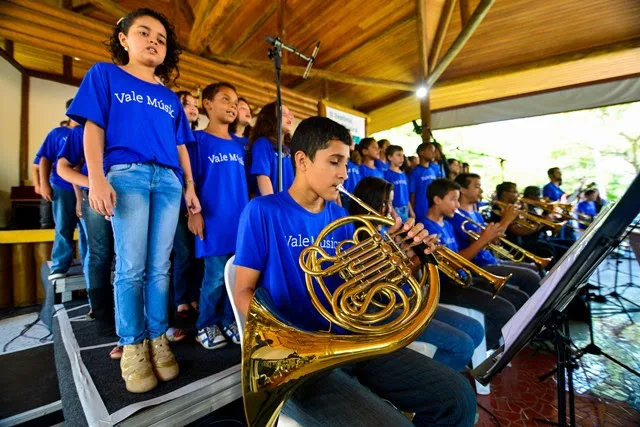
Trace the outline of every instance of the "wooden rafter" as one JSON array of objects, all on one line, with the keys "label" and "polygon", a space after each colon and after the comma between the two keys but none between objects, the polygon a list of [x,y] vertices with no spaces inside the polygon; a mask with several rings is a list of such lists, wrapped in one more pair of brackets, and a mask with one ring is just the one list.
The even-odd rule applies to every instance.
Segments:
[{"label": "wooden rafter", "polygon": [[189,0],[176,0],[177,5],[179,10],[187,22],[190,28],[193,26],[195,20],[194,13],[188,1]]},{"label": "wooden rafter", "polygon": [[[427,0],[416,0],[417,20],[418,52],[419,80],[421,84],[426,84],[429,72],[427,36]],[[430,133],[429,128],[431,120],[429,101],[429,97],[426,96],[420,100],[420,113],[422,124],[422,137],[424,143],[430,141]]]},{"label": "wooden rafter", "polygon": [[73,12],[81,14],[85,14],[97,10],[97,8],[93,3],[89,2],[76,6],[71,9]]},{"label": "wooden rafter", "polygon": [[433,68],[431,73],[428,78],[426,83],[428,88],[432,87],[468,41],[489,11],[495,0],[481,0],[471,16],[468,23],[462,30],[449,49],[438,63]]},{"label": "wooden rafter", "polygon": [[[278,36],[281,40],[286,41],[286,31],[285,27],[286,9],[286,0],[279,0],[278,13],[277,19],[278,29]],[[283,50],[282,53],[282,64],[284,65],[288,64],[289,57],[288,52]]]},{"label": "wooden rafter", "polygon": [[232,47],[228,51],[228,55],[234,55],[241,46],[248,40],[255,35],[256,32],[260,30],[267,20],[271,18],[276,11],[277,10],[277,6],[275,2],[271,2],[265,9],[261,16],[249,26],[245,27],[244,31],[237,37]]},{"label": "wooden rafter", "polygon": [[471,16],[471,6],[469,0],[459,0],[460,11],[461,21],[462,27],[465,27],[469,21]]},{"label": "wooden rafter", "polygon": [[235,0],[199,0],[194,10],[194,14],[195,18],[190,35],[188,47],[191,52],[198,54],[205,52],[207,47],[216,35],[240,5],[242,2]]},{"label": "wooden rafter", "polygon": [[[312,77],[325,79],[331,81],[357,85],[371,86],[404,91],[415,91],[415,84],[397,81],[373,78],[352,76],[347,74],[324,70],[316,69],[312,69],[310,75]],[[240,60],[220,55],[210,54],[206,57],[219,63],[244,68],[259,69],[268,71],[273,69],[273,65],[270,61],[250,60]],[[285,65],[281,71],[283,75],[303,76],[306,69],[306,66],[299,66]]]},{"label": "wooden rafter", "polygon": [[121,6],[117,2],[110,0],[91,0],[91,3],[97,7],[97,8],[102,10],[108,13],[112,16],[118,19],[126,15],[129,11]]},{"label": "wooden rafter", "polygon": [[429,62],[430,72],[434,67],[438,60],[442,49],[445,37],[447,33],[456,4],[454,0],[445,0],[445,2],[438,24],[435,36],[429,53],[428,64]]}]

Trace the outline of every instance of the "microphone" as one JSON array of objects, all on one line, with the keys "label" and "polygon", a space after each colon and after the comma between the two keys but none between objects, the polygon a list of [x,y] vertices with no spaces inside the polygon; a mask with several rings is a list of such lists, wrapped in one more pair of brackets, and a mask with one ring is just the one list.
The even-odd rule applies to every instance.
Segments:
[{"label": "microphone", "polygon": [[311,59],[295,48],[282,42],[282,40],[277,37],[266,36],[265,41],[270,44],[277,48],[283,49],[288,51],[296,55],[306,61],[310,61]]},{"label": "microphone", "polygon": [[307,78],[310,72],[319,50],[320,46],[320,41],[318,41],[314,49],[309,62],[308,63],[302,78],[305,79]]}]

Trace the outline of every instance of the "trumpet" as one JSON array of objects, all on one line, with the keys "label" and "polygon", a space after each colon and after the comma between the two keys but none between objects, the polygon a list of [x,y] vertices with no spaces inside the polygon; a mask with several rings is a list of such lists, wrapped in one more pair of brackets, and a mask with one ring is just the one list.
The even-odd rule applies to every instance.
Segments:
[{"label": "trumpet", "polygon": [[[413,273],[413,264],[394,238],[399,237],[409,246],[420,246],[401,233],[390,234],[379,231],[379,226],[388,227],[395,225],[394,221],[379,214],[361,201],[357,201],[372,214],[339,218],[326,226],[318,235],[313,244],[302,251],[298,260],[305,277],[305,284],[314,308],[329,322],[330,327],[339,327],[348,334],[303,331],[294,327],[279,314],[263,288],[258,288],[250,304],[243,340],[242,357],[242,384],[245,412],[249,426],[273,426],[286,399],[303,383],[320,373],[348,364],[391,353],[409,344],[421,334],[433,318],[439,299],[439,277],[434,258],[422,252],[421,276],[418,280]],[[355,230],[350,238],[339,243],[335,248],[335,255],[328,254],[323,247],[323,239],[342,226],[352,226]],[[344,281],[337,286],[328,279],[338,277]],[[343,187],[337,189],[355,200]]]},{"label": "trumpet", "polygon": [[[518,217],[516,217],[515,222],[520,226],[532,231],[537,231],[544,227],[550,229],[554,235],[558,233],[564,224],[563,222],[559,223],[522,209],[517,209],[518,213]],[[505,208],[508,204],[499,200],[492,202],[501,209],[492,211],[498,215],[501,215],[501,210]]]},{"label": "trumpet", "polygon": [[[540,257],[522,248],[503,237],[499,237],[500,245],[492,242],[487,245],[491,250],[499,256],[510,260],[514,262],[521,262],[526,259],[529,259],[535,263],[539,268],[543,269],[552,261],[552,257],[546,258]],[[461,225],[461,230],[475,240],[479,240],[480,233],[470,229],[466,228],[466,224],[471,224],[482,230],[486,229],[483,225],[477,222],[456,210],[455,214],[461,216],[465,219]]]}]

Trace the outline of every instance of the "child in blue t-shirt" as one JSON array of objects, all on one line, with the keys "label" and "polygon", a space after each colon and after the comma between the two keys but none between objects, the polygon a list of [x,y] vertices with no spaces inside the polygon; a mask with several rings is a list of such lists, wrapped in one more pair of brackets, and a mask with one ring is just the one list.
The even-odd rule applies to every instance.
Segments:
[{"label": "child in blue t-shirt", "polygon": [[402,147],[395,145],[389,145],[385,153],[390,168],[384,172],[384,179],[393,184],[394,197],[393,198],[393,209],[405,223],[409,217],[415,218],[415,214],[409,200],[408,176],[400,169],[404,162],[404,155]]},{"label": "child in blue t-shirt", "polygon": [[390,163],[386,157],[386,152],[389,146],[391,145],[389,140],[385,139],[381,139],[377,141],[380,155],[378,159],[374,160],[374,164],[376,168],[384,173],[390,168]]},{"label": "child in blue t-shirt", "polygon": [[380,159],[380,150],[377,142],[374,138],[366,137],[361,140],[357,145],[357,149],[362,159],[362,162],[360,166],[360,174],[361,178],[365,178],[371,176],[384,179],[383,171],[377,168],[374,161]]},{"label": "child in blue t-shirt", "polygon": [[248,160],[250,157],[250,143],[249,136],[252,128],[251,124],[253,116],[253,112],[248,101],[242,97],[238,97],[238,114],[235,120],[229,127],[229,133],[242,145],[245,152],[245,168],[247,179],[247,183],[250,197],[254,197],[257,190],[257,184],[256,177],[251,175],[251,165]]},{"label": "child in blue t-shirt", "polygon": [[[491,286],[483,279],[474,277],[473,286],[463,289],[441,273],[440,301],[441,303],[471,308],[482,312],[485,317],[485,329],[487,344],[490,348],[497,345],[501,336],[501,329],[516,312],[515,306],[502,296],[505,291],[493,299]],[[424,224],[425,228],[431,233],[439,235],[440,243],[452,251],[459,253],[464,259],[470,259],[473,255],[472,251],[477,249],[476,247],[463,251],[459,249],[452,224],[444,219],[453,216],[459,207],[460,186],[455,182],[445,179],[435,179],[427,189],[429,208]],[[483,238],[489,237],[488,232]]]},{"label": "child in blue t-shirt", "polygon": [[[350,156],[347,162],[347,178],[344,183],[344,187],[348,192],[353,193],[357,185],[361,181],[360,166],[353,160],[359,155],[356,149],[356,145],[352,138],[350,145]],[[349,198],[345,195],[341,193],[340,196],[341,205],[346,208],[348,207],[349,203]]]},{"label": "child in blue t-shirt", "polygon": [[427,188],[430,183],[437,178],[434,169],[430,165],[435,155],[435,145],[430,142],[426,142],[419,145],[417,149],[417,153],[419,158],[420,164],[413,169],[409,177],[409,183],[410,203],[415,213],[417,222],[422,222],[426,217],[428,207],[427,196]]},{"label": "child in blue t-shirt", "polygon": [[[257,182],[257,195],[268,195],[278,192],[278,150],[277,127],[277,111],[276,102],[264,106],[258,115],[254,126],[251,130],[250,139],[251,164],[250,172]],[[294,174],[290,156],[290,143],[294,117],[288,108],[282,105],[282,136],[283,140],[282,149],[282,188],[285,192],[293,181]]]},{"label": "child in blue t-shirt", "polygon": [[[484,329],[479,322],[469,317],[443,307],[438,307],[434,318],[425,331],[417,340],[433,344],[437,347],[434,359],[458,371],[462,370],[470,360],[476,347],[481,343],[484,337]],[[394,189],[390,182],[375,177],[367,177],[360,182],[354,191],[354,195],[378,211],[381,215],[386,216],[390,213]],[[350,215],[369,215],[360,205],[353,202],[348,209]],[[389,164],[393,167],[394,162],[390,159]],[[395,146],[391,145],[387,150]]]},{"label": "child in blue t-shirt", "polygon": [[[239,228],[235,263],[237,267],[234,298],[239,311],[246,315],[255,291],[259,287],[266,288],[273,301],[273,306],[283,317],[303,331],[328,331],[328,321],[319,314],[310,301],[303,273],[299,266],[299,255],[329,223],[347,215],[335,202],[339,196],[335,186],[345,181],[350,137],[348,129],[325,117],[311,117],[300,122],[292,141],[292,152],[296,173],[293,183],[288,191],[252,200],[242,213]],[[357,419],[364,425],[395,425],[403,421],[396,409],[381,398],[389,399],[397,408],[408,408],[417,413],[414,418],[415,424],[443,424],[472,426],[475,415],[475,397],[467,381],[456,372],[423,355],[405,348],[388,355],[351,365],[353,376],[347,375],[340,369],[335,369],[296,390],[284,406],[283,412],[302,425],[308,425],[321,418],[326,425],[346,425]],[[329,255],[334,255],[336,246],[345,239],[352,238],[353,227],[340,227],[326,237],[320,244]],[[414,225],[411,219],[404,225],[404,229],[429,245],[434,237],[427,237],[420,224]],[[351,407],[348,413],[331,409],[338,405]],[[399,219],[389,232],[397,231],[401,226]],[[328,285],[332,292],[339,283],[332,282]],[[357,387],[352,386],[354,381],[360,382]]]},{"label": "child in blue t-shirt", "polygon": [[590,223],[595,217],[597,213],[596,206],[596,201],[598,194],[598,189],[589,189],[584,192],[584,200],[580,201],[577,205],[576,210],[578,214],[578,219],[582,221],[577,224],[582,231],[588,227],[585,223]]},{"label": "child in blue t-shirt", "polygon": [[200,211],[200,204],[195,192],[188,152],[184,144],[193,141],[193,135],[183,108],[177,96],[160,82],[167,82],[177,66],[180,49],[175,30],[164,15],[149,9],[139,9],[124,16],[114,28],[110,42],[110,49],[115,63],[97,63],[87,72],[67,115],[85,126],[84,148],[89,180],[89,201],[91,208],[111,218],[116,256],[115,289],[116,329],[124,348],[120,366],[127,390],[131,392],[145,392],[155,388],[158,380],[165,381],[175,378],[180,372],[165,335],[168,322],[170,257],[179,214],[183,183],[185,204],[192,214]]},{"label": "child in blue t-shirt", "polygon": [[[175,307],[174,322],[175,327],[169,327],[166,333],[169,342],[179,342],[187,336],[185,328],[192,327],[198,312],[199,290],[203,275],[203,261],[195,257],[195,245],[194,236],[188,228],[187,208],[185,204],[181,203],[180,212],[173,245],[172,276],[173,282],[173,302]],[[199,113],[196,99],[189,91],[180,91],[176,93],[182,104],[192,130],[196,129],[198,125]]]},{"label": "child in blue t-shirt", "polygon": [[198,331],[197,340],[206,349],[222,348],[226,343],[225,336],[236,344],[240,344],[240,337],[224,282],[224,269],[227,261],[235,251],[239,217],[248,202],[248,191],[246,181],[244,163],[244,149],[229,132],[229,124],[236,118],[238,98],[235,89],[230,83],[221,82],[207,86],[203,92],[203,104],[210,122],[205,130],[195,132],[196,142],[188,145],[194,176],[202,209],[200,213],[189,214],[189,228],[196,236],[195,243],[196,257],[204,259],[204,276],[201,289],[198,318],[196,324]]},{"label": "child in blue t-shirt", "polygon": [[[53,246],[51,256],[52,263],[48,279],[52,281],[65,276],[72,262],[75,251],[75,245],[73,237],[74,230],[78,224],[78,218],[76,214],[76,198],[73,186],[58,175],[57,170],[57,162],[58,154],[73,127],[78,125],[75,121],[71,121],[68,126],[60,126],[50,131],[37,153],[40,193],[43,199],[52,203],[52,208],[55,231]],[[84,234],[80,228],[82,242]],[[70,105],[72,100],[68,100],[66,105]],[[84,244],[81,248],[84,254]]]},{"label": "child in blue t-shirt", "polygon": [[[58,171],[61,177],[79,189],[80,211],[80,215],[87,233],[88,251],[84,268],[92,314],[95,320],[95,326],[99,335],[111,337],[115,335],[115,327],[113,289],[111,281],[112,263],[114,258],[113,235],[110,222],[102,215],[90,208],[88,200],[88,190],[89,182],[84,154],[83,137],[84,131],[82,127],[78,126],[71,131],[59,154],[58,161]],[[117,345],[110,353],[110,357],[116,359],[120,357],[123,349]]]}]

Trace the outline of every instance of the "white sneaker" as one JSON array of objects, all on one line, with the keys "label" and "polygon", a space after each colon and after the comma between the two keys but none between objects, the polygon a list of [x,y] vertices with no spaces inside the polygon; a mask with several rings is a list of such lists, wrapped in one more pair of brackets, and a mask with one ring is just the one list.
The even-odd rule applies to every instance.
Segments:
[{"label": "white sneaker", "polygon": [[55,272],[57,273],[52,273],[47,276],[49,277],[47,277],[49,281],[52,281],[66,277],[66,275],[65,273]]},{"label": "white sneaker", "polygon": [[224,335],[228,338],[235,344],[240,344],[241,340],[236,322],[235,321],[230,324],[226,326],[223,327],[223,331]]},{"label": "white sneaker", "polygon": [[214,349],[220,348],[226,346],[227,342],[224,336],[216,324],[215,326],[206,327],[198,330],[198,334],[196,339],[204,348],[209,350]]}]

